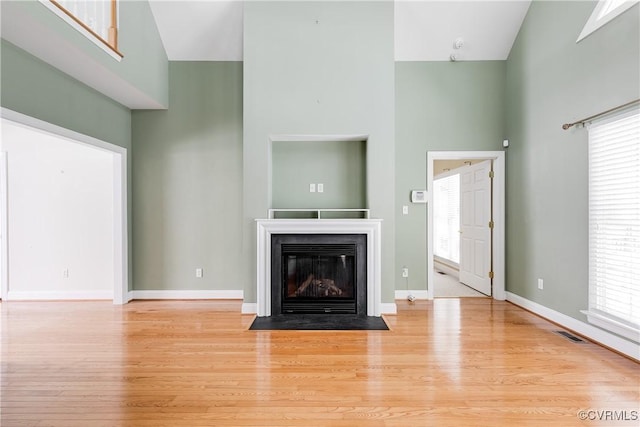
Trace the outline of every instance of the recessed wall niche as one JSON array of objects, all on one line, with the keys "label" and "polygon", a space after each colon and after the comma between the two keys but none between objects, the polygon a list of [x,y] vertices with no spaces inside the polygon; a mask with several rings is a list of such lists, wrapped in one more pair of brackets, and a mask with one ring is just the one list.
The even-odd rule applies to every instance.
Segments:
[{"label": "recessed wall niche", "polygon": [[[275,209],[367,209],[366,192],[366,140],[349,139],[345,140],[272,141],[271,172],[271,192],[272,196],[271,207]],[[315,184],[315,192],[310,192],[310,184]],[[318,192],[318,184],[322,184],[322,192]]]}]

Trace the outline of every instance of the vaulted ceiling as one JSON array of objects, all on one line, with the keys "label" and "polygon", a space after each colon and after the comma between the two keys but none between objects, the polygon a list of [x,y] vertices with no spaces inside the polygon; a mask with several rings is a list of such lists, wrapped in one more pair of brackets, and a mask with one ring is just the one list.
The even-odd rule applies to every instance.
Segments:
[{"label": "vaulted ceiling", "polygon": [[[448,61],[454,52],[459,60],[503,60],[507,58],[530,4],[530,0],[415,1],[395,1],[395,59],[399,61]],[[173,0],[149,0],[169,60],[227,61],[241,61],[243,57],[243,0]],[[462,47],[455,50],[454,45],[457,39],[462,39]]]},{"label": "vaulted ceiling", "polygon": [[[503,0],[487,1],[481,0],[451,1],[398,0],[394,2],[394,26],[395,60],[400,61],[448,61],[454,52],[458,61],[503,60],[507,58],[530,4],[530,0]],[[243,61],[243,14],[244,2],[240,0],[148,0],[169,60],[216,61]],[[2,5],[2,38],[6,40],[126,106],[133,109],[153,109],[167,107],[162,102],[154,98],[88,55],[81,55],[75,46],[20,7],[26,3],[1,1]],[[455,50],[454,45],[457,39],[463,39],[462,47]]]}]

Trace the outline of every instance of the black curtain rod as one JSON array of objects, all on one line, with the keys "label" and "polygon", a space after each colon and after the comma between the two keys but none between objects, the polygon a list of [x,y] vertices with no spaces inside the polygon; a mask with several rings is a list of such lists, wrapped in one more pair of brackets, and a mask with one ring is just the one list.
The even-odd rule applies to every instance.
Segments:
[{"label": "black curtain rod", "polygon": [[633,104],[640,103],[640,98],[635,100],[627,103],[610,109],[581,120],[571,123],[566,123],[562,125],[562,129],[566,130],[578,124],[583,124],[593,119],[624,108]]}]

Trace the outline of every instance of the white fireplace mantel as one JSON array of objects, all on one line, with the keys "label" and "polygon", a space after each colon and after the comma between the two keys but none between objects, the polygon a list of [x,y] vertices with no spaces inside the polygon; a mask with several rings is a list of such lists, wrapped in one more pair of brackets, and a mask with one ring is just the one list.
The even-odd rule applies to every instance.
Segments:
[{"label": "white fireplace mantel", "polygon": [[257,315],[262,317],[271,315],[271,234],[366,234],[367,238],[367,316],[381,316],[381,310],[381,219],[257,219]]}]

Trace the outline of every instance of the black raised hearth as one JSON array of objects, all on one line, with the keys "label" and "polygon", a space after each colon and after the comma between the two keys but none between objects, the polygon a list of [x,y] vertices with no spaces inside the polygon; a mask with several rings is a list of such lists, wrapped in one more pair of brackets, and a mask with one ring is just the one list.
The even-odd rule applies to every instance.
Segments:
[{"label": "black raised hearth", "polygon": [[333,314],[329,315],[323,314],[299,314],[295,315],[283,315],[264,317],[257,317],[250,327],[250,330],[390,330],[382,317],[369,316],[346,314]]},{"label": "black raised hearth", "polygon": [[366,283],[366,234],[273,234],[271,244],[271,312],[271,316],[306,314],[326,315],[337,314],[346,314],[366,316]]}]

